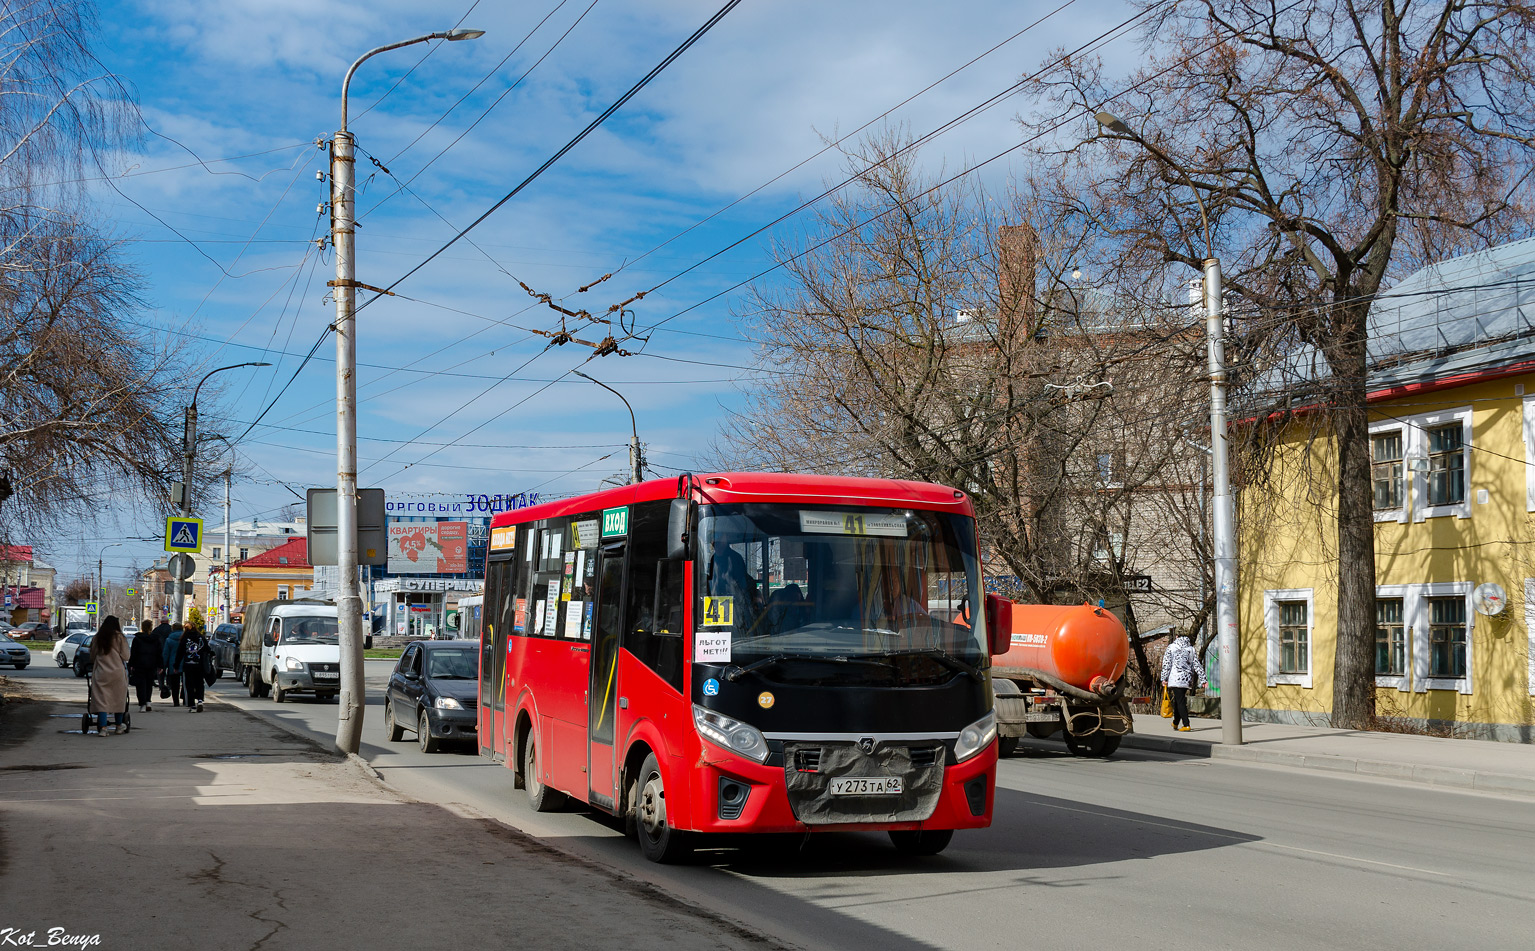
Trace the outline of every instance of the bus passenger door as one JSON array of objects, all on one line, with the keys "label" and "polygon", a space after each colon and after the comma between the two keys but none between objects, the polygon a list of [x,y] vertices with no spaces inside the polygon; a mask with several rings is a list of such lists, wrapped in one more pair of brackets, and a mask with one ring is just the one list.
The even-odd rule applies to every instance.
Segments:
[{"label": "bus passenger door", "polygon": [[614,758],[618,658],[622,632],[625,546],[618,544],[606,546],[602,551],[598,565],[598,582],[593,617],[590,672],[588,777],[590,803],[611,811],[615,808],[616,778]]}]

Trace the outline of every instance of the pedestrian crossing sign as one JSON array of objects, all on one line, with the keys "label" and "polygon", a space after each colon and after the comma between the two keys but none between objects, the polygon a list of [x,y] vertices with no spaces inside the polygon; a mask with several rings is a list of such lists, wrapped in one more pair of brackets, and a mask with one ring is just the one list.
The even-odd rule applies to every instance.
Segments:
[{"label": "pedestrian crossing sign", "polygon": [[200,553],[203,523],[201,519],[188,516],[173,516],[167,518],[164,551]]}]

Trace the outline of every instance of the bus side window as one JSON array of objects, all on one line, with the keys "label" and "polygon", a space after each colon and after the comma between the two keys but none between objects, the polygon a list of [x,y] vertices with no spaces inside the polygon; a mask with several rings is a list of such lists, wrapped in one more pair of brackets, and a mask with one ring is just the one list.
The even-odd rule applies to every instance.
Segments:
[{"label": "bus side window", "polygon": [[670,509],[669,500],[637,504],[632,510],[630,569],[625,610],[625,647],[640,661],[680,691],[682,686],[684,636],[681,628],[684,561],[666,561],[666,532]]}]

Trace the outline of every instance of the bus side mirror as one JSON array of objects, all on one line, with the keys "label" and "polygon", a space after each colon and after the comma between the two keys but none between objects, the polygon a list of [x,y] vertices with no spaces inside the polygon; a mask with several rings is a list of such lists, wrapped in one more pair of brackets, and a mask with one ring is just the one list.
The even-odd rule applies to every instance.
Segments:
[{"label": "bus side mirror", "polygon": [[990,652],[994,656],[1008,653],[1011,644],[1013,602],[995,594],[986,594],[985,599],[985,616]]},{"label": "bus side mirror", "polygon": [[670,506],[667,535],[667,551],[666,558],[670,560],[686,560],[688,553],[688,525],[691,505],[688,499],[673,499]]}]

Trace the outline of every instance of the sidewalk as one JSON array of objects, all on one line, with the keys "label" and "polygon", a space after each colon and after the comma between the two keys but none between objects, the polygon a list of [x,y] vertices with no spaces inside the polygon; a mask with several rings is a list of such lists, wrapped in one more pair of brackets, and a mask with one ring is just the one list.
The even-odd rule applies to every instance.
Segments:
[{"label": "sidewalk", "polygon": [[1170,719],[1137,714],[1134,733],[1124,739],[1123,747],[1223,759],[1316,769],[1493,792],[1535,795],[1535,744],[1518,744],[1247,722],[1243,724],[1243,746],[1231,748],[1222,744],[1220,720],[1192,719],[1192,732],[1174,732]]},{"label": "sidewalk", "polygon": [[201,715],[167,705],[134,715],[130,734],[80,736],[83,681],[27,682],[35,699],[0,704],[0,890],[10,898],[0,916],[0,944],[34,932],[33,945],[100,935],[100,949],[250,947],[301,949],[517,946],[524,949],[615,948],[708,951],[721,948],[757,951],[782,946],[614,871],[590,865],[499,823],[404,799],[354,763],[214,700]]}]

